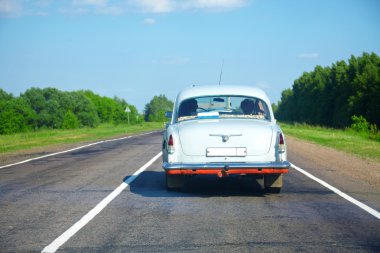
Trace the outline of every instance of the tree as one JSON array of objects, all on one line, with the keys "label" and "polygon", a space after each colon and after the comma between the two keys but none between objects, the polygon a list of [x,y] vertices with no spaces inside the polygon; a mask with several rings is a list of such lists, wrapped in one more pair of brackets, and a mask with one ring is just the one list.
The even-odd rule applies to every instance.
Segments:
[{"label": "tree", "polygon": [[114,101],[110,98],[106,97],[102,97],[98,95],[93,93],[92,91],[86,90],[87,91],[82,91],[82,92],[86,97],[90,99],[95,106],[100,122],[104,123],[113,121],[112,120],[112,116],[114,104]]},{"label": "tree", "polygon": [[295,120],[295,107],[294,109],[295,100],[292,98],[294,97],[292,89],[285,89],[284,91],[283,89],[281,96],[281,100],[279,101],[275,115],[276,118],[280,120],[287,121],[291,121]]},{"label": "tree", "polygon": [[167,120],[165,116],[165,112],[167,111],[171,111],[173,107],[173,102],[167,99],[166,96],[162,94],[158,96],[154,96],[154,97],[149,103],[145,105],[144,113],[144,117],[145,121],[158,122],[163,122]]},{"label": "tree", "polygon": [[65,95],[62,92],[54,88],[47,88],[43,89],[37,88],[30,88],[24,93],[19,96],[26,100],[30,107],[35,111],[36,115],[36,122],[35,127],[36,129],[45,127],[50,128],[61,128],[64,116],[66,111],[64,107],[62,107],[59,101]]},{"label": "tree", "polygon": [[135,106],[129,104],[123,99],[116,97],[112,99],[107,97],[102,97],[93,93],[92,91],[81,91],[86,97],[90,99],[95,106],[99,118],[102,123],[111,122],[115,124],[127,123],[128,119],[125,110],[127,106],[130,110],[129,116],[130,120],[130,124],[134,124],[139,123],[138,112]]},{"label": "tree", "polygon": [[129,104],[123,99],[117,97],[111,98],[99,96],[90,91],[75,91],[69,92],[63,91],[53,88],[31,88],[16,98],[1,89],[0,90],[0,134],[9,134],[44,128],[49,128],[58,129],[56,128],[71,129],[81,127],[96,127],[102,122],[111,122],[116,124],[129,122],[125,110],[128,105],[130,111],[129,116],[131,125],[138,123],[143,119],[138,117],[138,112],[135,106]]},{"label": "tree", "polygon": [[38,88],[30,88],[26,92],[20,96],[25,99],[37,115],[35,127],[37,129],[46,127],[49,128],[65,128],[63,125],[66,115],[68,111],[72,112],[79,121],[78,127],[86,126],[95,127],[99,124],[99,118],[95,107],[91,100],[82,93],[77,91],[70,92],[66,92],[53,88],[46,88],[42,89]]},{"label": "tree", "polygon": [[32,129],[36,116],[35,112],[31,109],[27,102],[22,98],[14,98],[16,99],[11,99],[4,102],[0,103],[0,134],[9,134],[27,131]]},{"label": "tree", "polygon": [[318,66],[311,72],[305,72],[301,77],[294,81],[292,89],[283,91],[281,100],[279,103],[276,115],[277,119],[288,121],[297,121],[333,127],[345,127],[350,126],[352,115],[361,115],[370,122],[380,126],[380,59],[375,53],[369,54],[364,52],[361,57],[357,57],[353,56],[348,60],[348,64],[344,61],[337,62],[330,67],[324,67]]},{"label": "tree", "polygon": [[72,111],[81,123],[81,126],[95,127],[99,125],[100,121],[98,116],[97,111],[95,106],[90,99],[86,97],[83,93],[79,92],[70,92],[72,93],[67,94],[71,96],[69,100],[72,101],[72,108],[68,107],[64,108],[67,110],[72,110]]},{"label": "tree", "polygon": [[75,129],[79,127],[80,126],[80,122],[76,116],[75,115],[75,114],[68,110],[64,117],[62,127],[64,129]]},{"label": "tree", "polygon": [[276,114],[277,113],[278,105],[275,103],[273,103],[271,104],[273,113]]},{"label": "tree", "polygon": [[364,53],[362,57],[355,59],[353,56],[350,60],[350,65],[352,65],[351,71],[354,72],[352,78],[352,86],[353,90],[348,99],[348,109],[350,113],[350,116],[355,115],[363,115],[369,122],[373,122],[380,126],[380,58],[374,53],[370,54]]},{"label": "tree", "polygon": [[13,98],[12,94],[10,94],[6,92],[2,89],[0,87],[0,102],[5,101],[7,101],[13,99]]}]

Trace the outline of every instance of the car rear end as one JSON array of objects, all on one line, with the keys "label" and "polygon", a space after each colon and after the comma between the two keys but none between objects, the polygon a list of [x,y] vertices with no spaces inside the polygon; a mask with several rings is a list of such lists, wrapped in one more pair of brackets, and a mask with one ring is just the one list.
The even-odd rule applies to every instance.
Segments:
[{"label": "car rear end", "polygon": [[[176,188],[182,185],[185,175],[206,175],[214,174],[220,177],[232,175],[250,175],[263,176],[266,189],[273,192],[279,192],[282,186],[282,174],[287,173],[290,165],[287,161],[285,137],[279,127],[273,119],[273,114],[262,98],[259,99],[265,107],[266,114],[260,115],[245,114],[241,112],[241,102],[246,96],[228,95],[210,97],[210,103],[207,108],[202,96],[197,96],[197,103],[202,105],[202,110],[198,110],[195,115],[186,116],[182,121],[179,114],[168,127],[165,133],[163,149],[164,155],[163,167],[166,171],[168,188]],[[258,98],[248,96],[253,101]],[[217,102],[219,107],[215,109]],[[220,109],[223,104],[227,105]]]}]

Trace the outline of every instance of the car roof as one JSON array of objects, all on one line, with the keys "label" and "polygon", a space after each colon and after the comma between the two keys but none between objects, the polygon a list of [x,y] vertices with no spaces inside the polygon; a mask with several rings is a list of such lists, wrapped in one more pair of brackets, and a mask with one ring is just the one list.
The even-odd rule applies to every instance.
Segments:
[{"label": "car roof", "polygon": [[255,97],[264,100],[267,104],[271,104],[265,92],[257,87],[247,86],[220,85],[208,85],[206,86],[194,86],[187,88],[183,89],[177,96],[176,103],[178,103],[189,98],[204,96],[230,95],[241,96],[246,96]]}]

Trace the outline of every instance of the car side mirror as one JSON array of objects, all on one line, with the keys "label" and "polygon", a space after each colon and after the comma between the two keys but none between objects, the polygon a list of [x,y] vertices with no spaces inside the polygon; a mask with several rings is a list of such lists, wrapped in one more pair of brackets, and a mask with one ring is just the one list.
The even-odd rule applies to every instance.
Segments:
[{"label": "car side mirror", "polygon": [[172,117],[172,111],[169,111],[165,112],[165,117],[171,119]]}]

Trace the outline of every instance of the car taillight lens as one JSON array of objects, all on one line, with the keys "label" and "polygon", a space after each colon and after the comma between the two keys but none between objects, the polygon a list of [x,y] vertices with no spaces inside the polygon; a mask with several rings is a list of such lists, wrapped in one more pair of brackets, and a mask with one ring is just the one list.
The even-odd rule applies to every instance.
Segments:
[{"label": "car taillight lens", "polygon": [[169,154],[173,154],[175,150],[174,145],[174,139],[172,135],[169,136],[168,145],[168,152]]},{"label": "car taillight lens", "polygon": [[286,145],[285,147],[284,137],[282,133],[280,133],[279,136],[279,152],[282,153],[286,151]]},{"label": "car taillight lens", "polygon": [[284,145],[284,138],[281,132],[279,135],[279,143],[280,145]]}]

